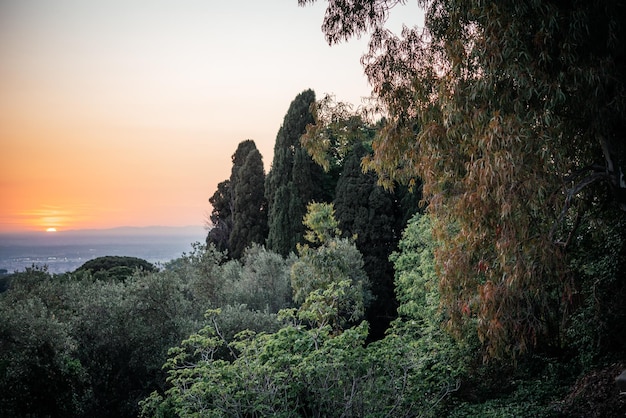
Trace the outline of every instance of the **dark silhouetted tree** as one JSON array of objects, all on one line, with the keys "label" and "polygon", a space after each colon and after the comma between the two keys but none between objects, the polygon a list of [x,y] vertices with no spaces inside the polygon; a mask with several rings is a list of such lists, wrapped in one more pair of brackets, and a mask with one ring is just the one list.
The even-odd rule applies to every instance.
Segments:
[{"label": "dark silhouetted tree", "polygon": [[240,259],[244,250],[254,243],[264,244],[267,234],[267,207],[264,190],[265,174],[261,154],[255,147],[248,152],[242,165],[235,175],[233,223],[233,228],[230,235],[229,246],[232,258]]},{"label": "dark silhouetted tree", "polygon": [[301,146],[300,138],[305,131],[307,125],[313,123],[313,117],[311,111],[311,106],[315,101],[315,93],[309,89],[299,94],[292,102],[277,135],[274,151],[274,157],[271,169],[266,179],[266,196],[269,207],[268,223],[269,229],[267,244],[269,249],[285,256],[295,250],[297,243],[301,242],[304,231],[302,220],[306,212],[307,204],[311,201],[325,201],[330,199],[325,191],[324,183],[327,179],[320,167],[316,165]]},{"label": "dark silhouetted tree", "polygon": [[154,272],[158,270],[154,265],[143,259],[127,256],[103,256],[88,261],[78,268],[75,272],[88,272],[98,279],[124,280],[131,276],[137,270],[147,272]]},{"label": "dark silhouetted tree", "polygon": [[213,208],[210,217],[210,229],[206,240],[207,244],[214,244],[219,251],[226,251],[228,248],[230,235],[232,228],[232,215],[231,186],[230,179],[219,183],[215,192],[209,200]]},{"label": "dark silhouetted tree", "polygon": [[363,172],[361,168],[361,159],[369,153],[362,144],[356,144],[346,157],[340,179],[337,184],[335,200],[336,216],[339,222],[339,228],[348,236],[355,236],[357,247],[363,256],[365,270],[370,280],[372,293],[375,297],[367,312],[367,318],[371,326],[370,338],[375,339],[382,338],[389,324],[396,316],[397,303],[394,292],[394,272],[389,256],[396,248],[406,221],[397,193],[385,190],[377,184],[377,176],[372,172]]},{"label": "dark silhouetted tree", "polygon": [[265,176],[261,155],[253,140],[248,139],[239,143],[238,148],[232,156],[232,166],[230,178],[218,184],[217,190],[209,200],[214,207],[210,218],[212,227],[207,237],[207,244],[213,243],[219,251],[228,250],[230,257],[240,258],[244,249],[253,243],[262,243],[266,240],[267,228],[267,207],[264,196]]}]

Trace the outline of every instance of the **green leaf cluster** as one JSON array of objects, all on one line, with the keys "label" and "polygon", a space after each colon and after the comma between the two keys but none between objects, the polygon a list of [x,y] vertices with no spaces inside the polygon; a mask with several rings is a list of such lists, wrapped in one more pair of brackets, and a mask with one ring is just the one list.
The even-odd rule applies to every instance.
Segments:
[{"label": "green leaf cluster", "polygon": [[[138,403],[152,392],[163,393],[166,388],[166,371],[161,368],[167,358],[169,348],[177,345],[201,326],[207,307],[222,306],[220,333],[229,340],[240,331],[273,332],[278,329],[277,311],[292,304],[289,273],[291,262],[260,247],[251,248],[240,261],[234,260],[224,263],[225,255],[211,246],[196,244],[190,253],[166,265],[163,270],[150,272],[137,270],[122,280],[102,280],[102,275],[84,270],[53,276],[44,268],[33,267],[9,276],[9,288],[0,294],[0,415],[19,417],[37,416],[74,417],[136,416],[139,410]],[[230,358],[230,352],[225,349],[218,354],[224,358]]]},{"label": "green leaf cluster", "polygon": [[[472,357],[467,347],[459,344],[441,328],[443,318],[437,312],[437,286],[427,288],[432,297],[419,299],[404,317],[395,322],[384,339],[366,345],[369,329],[367,322],[344,321],[338,324],[337,318],[347,309],[342,301],[350,302],[364,292],[361,284],[350,277],[353,242],[332,236],[337,225],[332,220],[332,205],[311,204],[306,219],[317,247],[300,246],[301,254],[292,267],[292,279],[309,270],[307,280],[294,280],[294,298],[302,304],[296,309],[283,310],[278,314],[283,324],[278,331],[263,333],[248,331],[229,337],[224,331],[224,311],[209,310],[205,327],[172,350],[167,364],[169,388],[164,394],[154,393],[142,403],[143,416],[176,416],[180,417],[213,416],[217,417],[242,416],[258,417],[267,416],[297,417],[301,416],[354,417],[412,416],[435,417],[445,411],[467,372],[467,361]],[[421,261],[426,273],[432,265],[432,235],[425,217],[411,223],[405,234],[406,243],[400,247],[407,253],[422,250]],[[419,291],[420,284],[436,280],[431,273],[427,278],[405,279],[399,287],[404,295]],[[398,253],[396,260],[399,270],[408,273],[407,259]],[[335,264],[350,267],[345,270],[334,268]]]}]

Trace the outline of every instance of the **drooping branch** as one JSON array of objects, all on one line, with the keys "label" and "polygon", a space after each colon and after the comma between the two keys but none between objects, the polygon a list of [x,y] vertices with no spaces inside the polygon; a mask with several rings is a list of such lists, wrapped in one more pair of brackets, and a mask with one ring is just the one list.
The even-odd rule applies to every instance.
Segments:
[{"label": "drooping branch", "polygon": [[603,172],[593,172],[584,178],[568,190],[567,190],[564,204],[560,214],[556,221],[554,223],[549,234],[550,239],[552,242],[557,229],[564,219],[570,208],[574,197],[580,193],[584,189],[590,185],[599,181],[606,179],[606,174]]},{"label": "drooping branch", "polygon": [[[615,199],[618,206],[621,210],[626,211],[626,178],[618,157],[619,153],[615,149],[615,144],[608,140],[606,136],[598,134],[597,139],[601,147],[604,159],[604,165],[600,164],[595,164],[585,167],[574,172],[565,178],[565,182],[576,182],[572,187],[567,190],[563,207],[559,216],[553,225],[550,232],[550,238],[552,241],[558,227],[562,222],[571,207],[573,200],[579,193],[592,184],[603,181],[608,185]],[[556,242],[560,245],[566,246],[575,230],[577,226],[578,216],[577,220],[569,234],[568,239],[564,242]],[[591,172],[580,180],[578,180],[583,174]]]},{"label": "drooping branch", "polygon": [[[390,9],[399,4],[405,4],[407,0],[329,0],[328,5],[322,26],[327,42],[332,45],[371,32],[383,26],[387,19],[388,15]],[[303,6],[315,3],[317,0],[298,0],[298,5]]]}]

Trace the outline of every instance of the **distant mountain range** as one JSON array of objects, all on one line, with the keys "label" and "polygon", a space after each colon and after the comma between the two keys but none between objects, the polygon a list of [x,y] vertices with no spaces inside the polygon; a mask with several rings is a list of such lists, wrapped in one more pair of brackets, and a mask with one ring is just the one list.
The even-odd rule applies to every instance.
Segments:
[{"label": "distant mountain range", "polygon": [[0,270],[7,272],[19,271],[32,265],[47,265],[50,272],[60,273],[74,270],[88,260],[104,256],[131,256],[141,258],[153,263],[164,263],[192,250],[192,243],[205,241],[207,232],[202,226],[173,227],[151,226],[149,227],[124,227],[105,229],[70,230],[54,232],[34,231],[23,233],[0,234]]},{"label": "distant mountain range", "polygon": [[90,235],[113,236],[205,236],[207,232],[203,226],[197,226],[157,226],[135,227],[130,226],[102,229],[89,229],[63,230],[55,233],[58,234],[80,236]]},{"label": "distant mountain range", "polygon": [[0,233],[0,236],[41,236],[43,235],[51,237],[85,237],[89,236],[112,237],[120,237],[129,236],[138,237],[161,236],[198,237],[205,238],[207,233],[205,226],[191,225],[189,226],[157,226],[135,227],[129,226],[101,229],[84,229],[62,230],[55,232],[36,231],[16,232]]}]

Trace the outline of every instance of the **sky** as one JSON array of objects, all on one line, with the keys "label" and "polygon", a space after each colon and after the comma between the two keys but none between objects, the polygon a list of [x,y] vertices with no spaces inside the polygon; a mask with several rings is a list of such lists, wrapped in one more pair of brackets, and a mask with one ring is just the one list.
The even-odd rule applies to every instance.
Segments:
[{"label": "sky", "polygon": [[[107,228],[126,226],[181,226],[206,224],[211,208],[208,200],[219,183],[230,176],[231,157],[240,141],[253,138],[263,157],[266,171],[270,169],[275,138],[291,101],[302,91],[311,87],[320,98],[328,92],[340,100],[358,105],[371,92],[359,61],[367,46],[366,38],[328,47],[321,30],[326,1],[320,1],[313,6],[297,7],[297,0],[251,0],[229,1],[201,0],[0,0],[0,233],[31,231]],[[412,25],[421,11],[414,5],[406,5],[391,14],[390,25],[398,28],[407,17]]]}]

